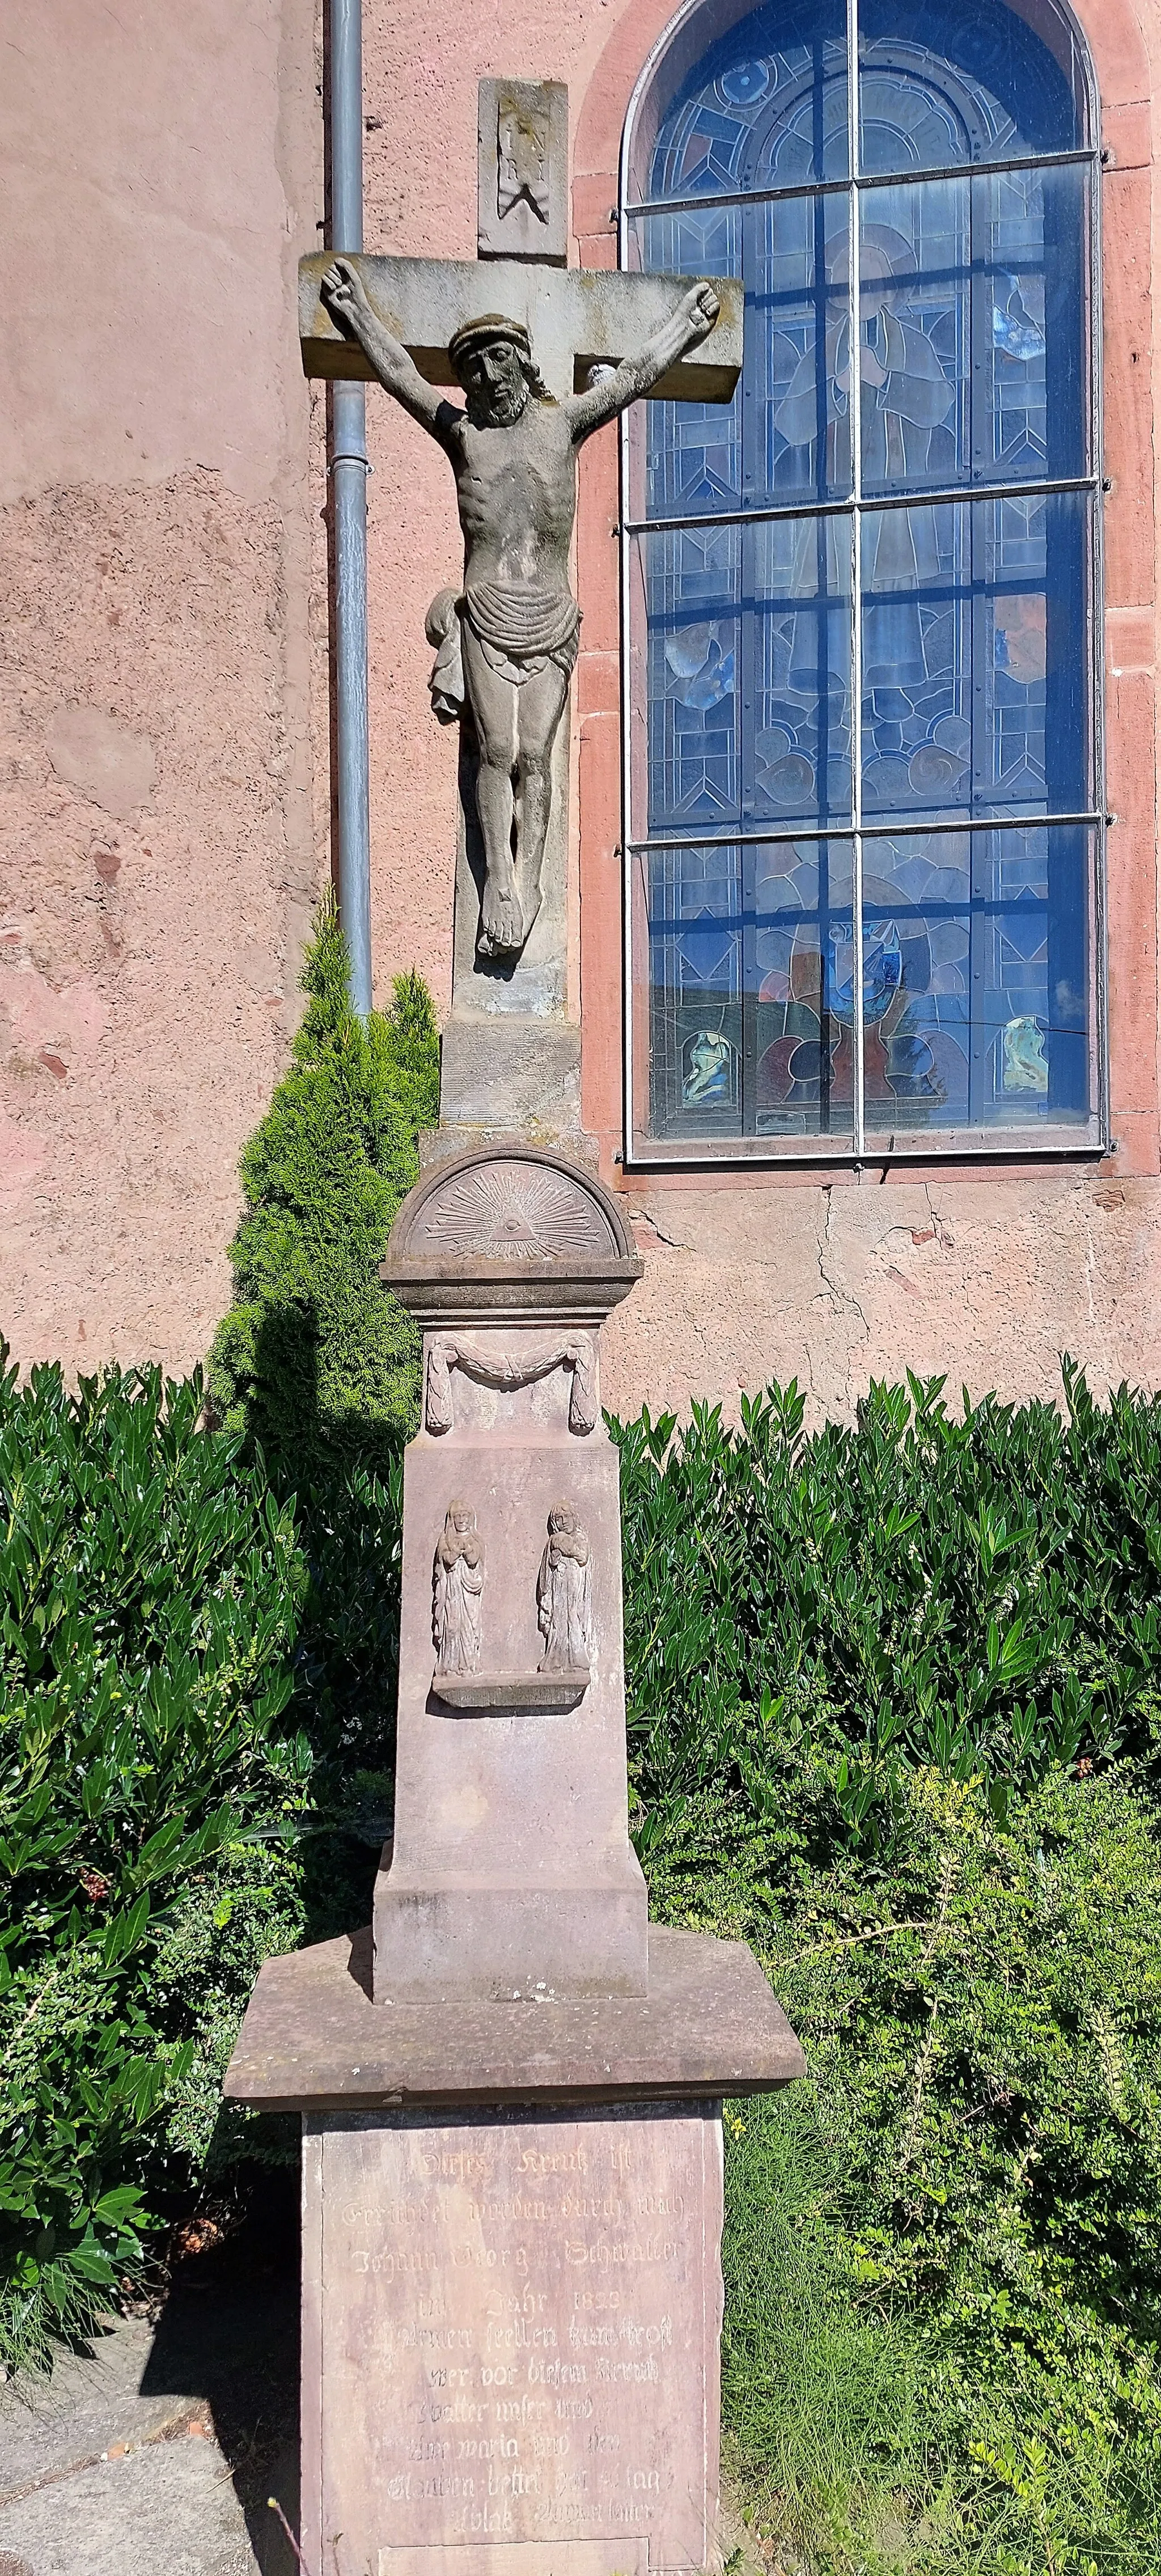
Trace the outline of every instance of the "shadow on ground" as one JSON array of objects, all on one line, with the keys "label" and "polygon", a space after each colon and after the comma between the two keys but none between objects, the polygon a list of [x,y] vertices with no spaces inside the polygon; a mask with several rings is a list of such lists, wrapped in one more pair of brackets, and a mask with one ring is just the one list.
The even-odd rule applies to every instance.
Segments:
[{"label": "shadow on ground", "polygon": [[300,2222],[298,2173],[279,2169],[262,2172],[249,2193],[245,2219],[237,2231],[206,2251],[187,2256],[177,2265],[139,2384],[142,2397],[199,2397],[230,2474],[261,2576],[293,2576],[297,2561],[267,2500],[274,2494],[295,2534],[299,2523],[298,2447]]}]

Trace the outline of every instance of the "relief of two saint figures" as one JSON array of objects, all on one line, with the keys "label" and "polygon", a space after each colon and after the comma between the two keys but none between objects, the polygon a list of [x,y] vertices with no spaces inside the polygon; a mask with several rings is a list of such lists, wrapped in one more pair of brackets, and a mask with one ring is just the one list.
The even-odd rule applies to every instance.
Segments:
[{"label": "relief of two saint figures", "polygon": [[[536,1581],[537,1624],[544,1643],[538,1669],[546,1673],[588,1673],[593,1655],[589,1537],[572,1505],[562,1499],[549,1512],[547,1536]],[[439,1675],[472,1674],[479,1669],[483,1633],[482,1602],[485,1580],[484,1547],[473,1508],[458,1498],[450,1503],[435,1551],[433,1571],[433,1634]]]}]

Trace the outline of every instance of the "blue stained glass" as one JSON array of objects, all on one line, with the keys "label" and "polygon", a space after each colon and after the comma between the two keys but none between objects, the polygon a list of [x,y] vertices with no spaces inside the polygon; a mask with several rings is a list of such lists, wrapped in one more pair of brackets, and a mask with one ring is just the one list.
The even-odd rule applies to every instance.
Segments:
[{"label": "blue stained glass", "polygon": [[[876,189],[861,200],[860,259],[863,488],[869,494],[967,482],[1061,479],[1084,473],[1086,462],[1087,389],[1083,364],[1088,173],[1078,166]],[[850,373],[844,342],[840,363]]]},{"label": "blue stained glass", "polygon": [[763,1135],[806,1138],[823,1132],[849,1144],[854,1100],[854,1036],[843,983],[852,955],[853,852],[850,842],[825,840],[782,845],[754,872],[751,853],[741,846],[658,848],[638,857],[637,908],[648,924],[652,1132],[727,1141],[751,1129]]},{"label": "blue stained glass", "polygon": [[850,644],[850,552],[843,529],[828,519],[804,518],[656,532],[639,539],[648,625],[650,830],[719,829],[765,821],[816,823],[851,819]]},{"label": "blue stained glass", "polygon": [[905,1132],[916,1127],[993,1128],[1069,1124],[1087,1116],[1087,892],[1091,833],[1082,827],[1052,826],[1027,830],[867,841],[863,885],[864,944],[867,955],[898,951],[901,967],[892,991],[885,977],[864,1018],[865,1116],[868,1130]]},{"label": "blue stained glass", "polygon": [[1087,142],[1084,71],[1072,26],[1064,11],[1040,10],[1041,34],[999,0],[859,0],[860,54],[860,159],[864,173],[929,169],[1025,154],[1031,156],[1079,148]]},{"label": "blue stained glass", "polygon": [[1069,493],[868,511],[863,517],[863,795],[865,815],[964,815],[1087,811],[1090,799],[1085,672],[1074,647],[1087,618],[1089,495]]},{"label": "blue stained glass", "polygon": [[[1087,144],[1088,80],[1068,18],[1042,0],[1036,29],[999,0],[859,0],[859,171],[852,188],[816,189],[847,176],[846,17],[835,10],[769,5],[734,25],[685,77],[662,115],[640,194],[660,208],[633,221],[634,252],[645,266],[744,279],[743,379],[730,406],[649,405],[632,432],[633,515],[719,521],[635,538],[634,615],[642,616],[648,680],[646,832],[671,840],[635,858],[635,901],[650,957],[650,1111],[655,1135],[849,1138],[857,1111],[876,1134],[1053,1127],[1089,1120],[1094,835],[1087,824],[1053,822],[1095,804],[1090,625],[1094,494],[1035,488],[1090,476],[1091,169],[1040,160]],[[851,840],[855,743],[862,763],[861,977]],[[860,567],[861,705],[850,708],[851,580]],[[856,357],[862,437],[856,500],[850,430]],[[851,205],[858,228],[857,329],[852,330]],[[856,1025],[862,1021],[863,1094],[856,1104]],[[728,843],[729,832],[816,836]]]},{"label": "blue stained glass", "polygon": [[735,189],[793,185],[845,177],[848,167],[847,46],[845,11],[829,0],[760,8],[711,48],[673,99],[659,126],[648,178],[649,198],[708,196]]}]

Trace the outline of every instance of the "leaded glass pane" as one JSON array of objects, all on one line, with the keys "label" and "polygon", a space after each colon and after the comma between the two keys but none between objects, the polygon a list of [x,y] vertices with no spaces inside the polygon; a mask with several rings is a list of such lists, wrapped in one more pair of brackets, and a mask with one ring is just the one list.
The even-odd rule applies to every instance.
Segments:
[{"label": "leaded glass pane", "polygon": [[846,518],[807,517],[650,533],[634,542],[643,563],[648,629],[649,715],[649,829],[663,831],[692,825],[723,830],[735,824],[850,822],[852,811],[850,713],[850,530]]},{"label": "leaded glass pane", "polygon": [[744,487],[747,503],[760,506],[809,496],[821,500],[846,496],[851,491],[851,455],[846,377],[850,306],[848,217],[845,198],[814,197],[748,209],[745,216],[747,321],[755,357],[744,373]]},{"label": "leaded glass pane", "polygon": [[714,46],[679,90],[659,126],[647,187],[649,198],[698,197],[754,188],[792,186],[845,177],[848,167],[847,47],[845,11],[827,0],[796,5],[756,10]]},{"label": "leaded glass pane", "polygon": [[1024,170],[971,180],[939,181],[866,191],[860,202],[860,279],[863,490],[869,494],[982,481],[1065,479],[1085,472],[1087,397],[1083,359],[1087,294],[1083,257],[1087,233],[1087,171],[1074,166],[1046,171]]},{"label": "leaded glass pane", "polygon": [[853,849],[851,842],[815,841],[760,847],[751,852],[754,907],[752,982],[754,993],[753,1086],[752,1125],[758,1135],[842,1138],[854,1129]]},{"label": "leaded glass pane", "polygon": [[[740,508],[743,496],[741,455],[743,398],[741,382],[730,404],[648,403],[645,407],[644,492],[634,494],[634,515],[684,515]],[[643,217],[635,228],[634,252],[646,269],[702,277],[742,276],[742,210],[724,209]]]},{"label": "leaded glass pane", "polygon": [[863,852],[865,1118],[868,1131],[911,1131],[922,1128],[1025,1129],[1084,1121],[1089,1113],[1088,1073],[1091,1006],[1085,964],[1091,896],[1091,833],[1083,828],[1057,827],[867,839]]},{"label": "leaded glass pane", "polygon": [[651,1038],[649,1124],[656,1137],[726,1139],[753,1133],[849,1142],[853,1115],[853,856],[850,842],[816,840],[768,846],[657,847],[637,858],[638,910],[647,935]]},{"label": "leaded glass pane", "polygon": [[1085,668],[1075,646],[1087,623],[1089,495],[1069,493],[867,511],[862,521],[863,799],[865,818],[912,813],[1088,810],[1090,796]]},{"label": "leaded glass pane", "polygon": [[733,525],[660,533],[641,540],[648,621],[649,720],[649,829],[696,823],[703,829],[725,828],[741,820],[742,788],[738,686],[742,535]]},{"label": "leaded glass pane", "polygon": [[859,0],[860,52],[860,159],[864,174],[927,169],[1074,149],[1085,143],[1083,71],[1065,14],[1046,8],[1039,13],[1043,36],[999,0]]}]

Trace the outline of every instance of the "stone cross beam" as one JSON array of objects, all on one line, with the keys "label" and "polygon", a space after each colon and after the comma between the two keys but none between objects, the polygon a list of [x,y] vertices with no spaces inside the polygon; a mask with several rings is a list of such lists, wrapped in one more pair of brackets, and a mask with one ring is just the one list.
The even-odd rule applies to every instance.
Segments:
[{"label": "stone cross beam", "polygon": [[[524,323],[543,379],[556,397],[583,392],[594,364],[615,365],[635,354],[667,318],[695,280],[679,275],[572,269],[516,260],[450,261],[364,254],[352,260],[376,315],[407,350],[421,375],[434,386],[459,386],[447,349],[455,332],[487,309]],[[742,282],[714,279],[722,313],[707,339],[679,359],[652,389],[656,399],[727,403],[735,388],[742,355]],[[323,251],[300,262],[299,323],[304,371],[309,377],[373,379],[375,371],[360,345],[341,331],[321,298],[321,280],[333,256]]]}]

